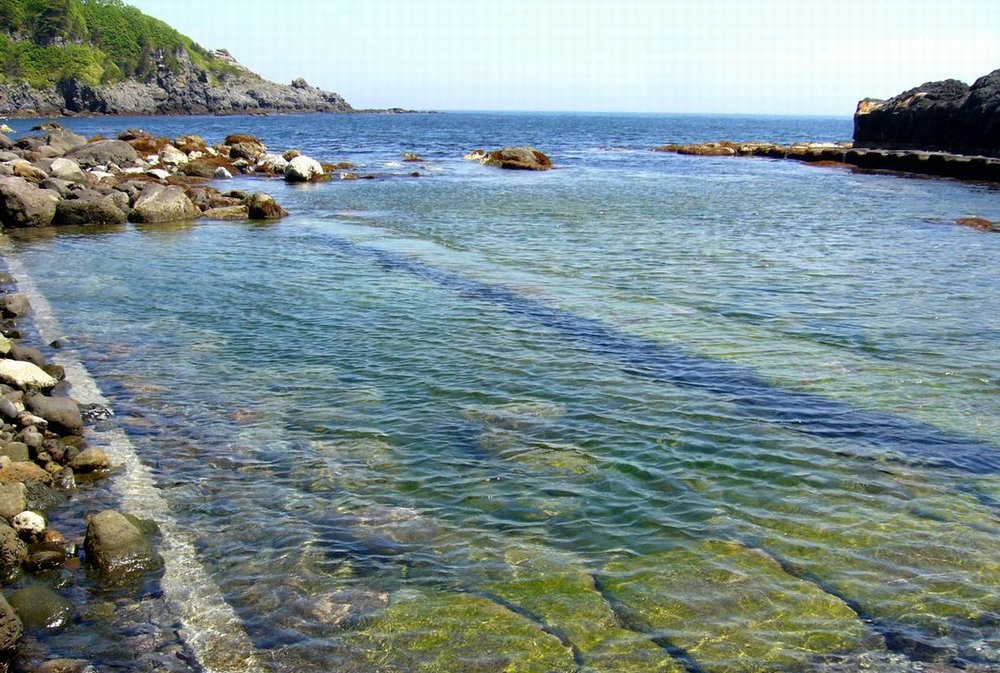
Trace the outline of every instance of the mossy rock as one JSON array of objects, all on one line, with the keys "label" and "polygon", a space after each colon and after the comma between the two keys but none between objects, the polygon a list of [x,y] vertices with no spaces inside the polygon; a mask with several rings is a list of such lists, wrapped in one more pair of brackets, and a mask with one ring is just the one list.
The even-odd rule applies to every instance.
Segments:
[{"label": "mossy rock", "polygon": [[370,662],[372,670],[388,673],[569,673],[577,669],[570,651],[555,637],[545,632],[531,620],[483,597],[460,593],[433,594],[411,593],[394,599],[394,603],[363,630],[345,633],[345,646],[357,651]]},{"label": "mossy rock", "polygon": [[806,670],[814,659],[880,649],[882,640],[871,633],[848,605],[812,584],[788,575],[774,559],[759,551],[732,542],[707,541],[688,548],[680,548],[652,557],[644,556],[613,562],[605,568],[602,578],[609,593],[626,607],[634,626],[660,636],[692,658],[701,671],[725,673],[758,673]]},{"label": "mossy rock", "polygon": [[649,672],[682,673],[685,669],[647,635],[624,629],[611,607],[596,587],[593,577],[574,556],[538,546],[509,547],[504,555],[506,567],[500,573],[500,579],[484,585],[486,591],[536,616],[574,648],[577,658],[588,673],[642,673]]}]

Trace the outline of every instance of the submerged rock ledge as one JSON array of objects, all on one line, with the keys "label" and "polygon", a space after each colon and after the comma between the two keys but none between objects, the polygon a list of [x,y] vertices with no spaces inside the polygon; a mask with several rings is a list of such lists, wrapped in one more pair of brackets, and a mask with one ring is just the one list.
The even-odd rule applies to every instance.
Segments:
[{"label": "submerged rock ledge", "polygon": [[871,149],[855,146],[849,143],[811,143],[788,145],[759,142],[749,142],[741,143],[722,141],[717,142],[681,145],[675,144],[656,147],[654,151],[703,156],[728,156],[761,157],[776,159],[791,159],[805,162],[869,170],[881,170],[987,182],[1000,182],[1000,158],[954,154],[945,152],[914,150]]}]

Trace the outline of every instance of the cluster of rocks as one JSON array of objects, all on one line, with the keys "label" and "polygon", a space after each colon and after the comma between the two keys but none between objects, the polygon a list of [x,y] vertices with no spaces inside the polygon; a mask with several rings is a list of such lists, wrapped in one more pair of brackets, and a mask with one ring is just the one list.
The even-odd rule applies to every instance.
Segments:
[{"label": "cluster of rocks", "polygon": [[[52,87],[37,89],[24,82],[0,85],[0,113],[32,117],[50,114],[111,114],[148,115],[171,114],[239,114],[269,112],[349,112],[353,109],[341,95],[311,86],[301,79],[296,79],[289,85],[278,84],[264,79],[239,64],[224,50],[218,50],[215,55],[233,66],[229,72],[215,76],[194,65],[185,49],[179,48],[171,54],[153,55],[160,61],[155,76],[146,81],[128,80],[109,85],[95,86],[76,79],[65,80]],[[169,58],[172,68],[165,65]]]},{"label": "cluster of rocks", "polygon": [[230,135],[218,146],[210,146],[198,135],[185,135],[172,140],[135,129],[126,130],[115,139],[97,138],[87,139],[54,123],[35,128],[42,133],[13,140],[0,132],[0,221],[4,227],[15,228],[61,225],[113,225],[127,222],[154,223],[205,218],[231,220],[274,220],[288,214],[270,195],[233,190],[225,193],[205,183],[210,180],[228,179],[237,174],[283,177],[287,182],[312,182],[329,180],[333,171],[350,165],[323,164],[294,150],[281,155],[270,153],[260,139],[247,135]]},{"label": "cluster of rocks", "polygon": [[914,149],[1000,157],[1000,68],[980,78],[971,86],[954,79],[925,83],[887,100],[866,98],[858,103],[854,119],[854,143],[856,147],[891,149]]},{"label": "cluster of rocks", "polygon": [[[160,567],[162,562],[149,539],[155,526],[115,510],[100,511],[88,519],[84,537],[68,536],[48,524],[47,513],[65,497],[59,494],[76,490],[78,480],[96,480],[108,474],[112,466],[104,449],[87,446],[83,437],[84,423],[105,417],[110,411],[100,407],[81,408],[70,396],[62,367],[48,362],[39,350],[21,344],[16,322],[31,310],[26,296],[16,292],[5,292],[0,298],[3,321],[0,337],[0,587],[0,664],[14,653],[26,629],[35,633],[62,630],[76,619],[76,607],[45,579],[83,570],[84,562],[105,581],[116,584]],[[7,289],[15,282],[6,275],[0,282]]]},{"label": "cluster of rocks", "polygon": [[484,165],[498,167],[503,169],[544,171],[552,169],[553,164],[550,158],[540,151],[532,147],[507,147],[488,152],[482,149],[473,150],[463,158],[469,161],[478,161]]}]

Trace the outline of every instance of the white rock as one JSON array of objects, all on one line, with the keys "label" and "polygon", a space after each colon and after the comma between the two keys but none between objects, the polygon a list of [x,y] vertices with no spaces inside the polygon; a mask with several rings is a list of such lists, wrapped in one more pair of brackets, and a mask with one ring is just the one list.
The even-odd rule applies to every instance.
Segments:
[{"label": "white rock", "polygon": [[151,169],[147,171],[147,174],[158,179],[162,180],[166,180],[171,175],[169,171],[162,169],[156,168],[158,169]]},{"label": "white rock", "polygon": [[206,151],[209,155],[214,157],[218,155],[218,151],[214,148],[210,147],[206,147]]},{"label": "white rock", "polygon": [[4,123],[5,124],[0,124],[0,133],[4,133],[7,134],[9,133],[13,133],[14,131],[11,127]]},{"label": "white rock", "polygon": [[189,159],[182,151],[171,145],[165,145],[158,154],[160,162],[167,165],[178,166],[188,163]]},{"label": "white rock", "polygon": [[463,157],[464,160],[469,161],[480,161],[486,157],[486,152],[483,150],[474,150]]},{"label": "white rock", "polygon": [[214,174],[214,178],[219,179],[232,179],[232,175],[225,167],[219,166],[216,170]]},{"label": "white rock", "polygon": [[46,528],[46,522],[43,516],[33,511],[23,511],[15,516],[11,523],[12,526],[19,536],[30,538],[36,538],[42,535]]},{"label": "white rock", "polygon": [[99,180],[110,178],[115,178],[114,174],[108,172],[106,171],[92,170],[88,172]]},{"label": "white rock", "polygon": [[188,157],[189,161],[193,161],[197,159],[201,158],[206,154],[201,151],[196,150],[189,153]]},{"label": "white rock", "polygon": [[266,153],[258,161],[258,167],[265,171],[283,173],[287,167],[289,162],[281,155],[270,153]]},{"label": "white rock", "polygon": [[142,166],[134,166],[123,169],[122,173],[132,175],[144,174],[147,169]]},{"label": "white rock", "polygon": [[86,175],[77,162],[72,160],[60,157],[53,160],[51,166],[49,173],[51,177],[72,182],[82,183],[86,183]]},{"label": "white rock", "polygon": [[317,176],[321,176],[325,174],[323,168],[316,160],[304,155],[301,155],[292,159],[284,170],[285,180],[289,182],[306,182]]},{"label": "white rock", "polygon": [[4,359],[0,363],[0,381],[20,389],[48,389],[54,387],[58,381],[34,364],[29,362]]}]

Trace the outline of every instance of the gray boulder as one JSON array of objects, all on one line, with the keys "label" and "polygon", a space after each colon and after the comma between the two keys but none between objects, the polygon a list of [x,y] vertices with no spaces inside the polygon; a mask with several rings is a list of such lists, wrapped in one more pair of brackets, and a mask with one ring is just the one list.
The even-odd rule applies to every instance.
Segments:
[{"label": "gray boulder", "polygon": [[83,433],[83,422],[79,406],[75,400],[63,397],[51,397],[34,393],[26,396],[25,401],[28,410],[48,421],[50,429],[64,434],[79,435]]},{"label": "gray boulder", "polygon": [[18,642],[23,634],[23,625],[17,614],[4,595],[0,592],[0,652],[7,653],[12,652],[16,647]]},{"label": "gray boulder", "polygon": [[40,183],[39,186],[43,189],[50,191],[56,194],[61,198],[68,198],[72,193],[70,186],[76,184],[66,180],[50,177]]},{"label": "gray boulder", "polygon": [[42,137],[46,144],[58,150],[60,154],[66,154],[86,145],[88,142],[87,138],[77,134],[68,129],[61,128],[51,130]]},{"label": "gray boulder", "polygon": [[14,143],[9,137],[2,133],[0,133],[0,150],[8,151],[15,147]]},{"label": "gray boulder", "polygon": [[199,217],[200,211],[180,188],[155,184],[149,184],[141,193],[133,206],[133,210],[129,218],[132,222],[141,223],[154,223],[191,220]]},{"label": "gray boulder", "polygon": [[90,143],[71,152],[67,156],[77,162],[81,167],[90,168],[97,166],[113,164],[124,167],[135,164],[138,160],[139,156],[135,149],[127,142],[119,140],[103,140]]},{"label": "gray boulder", "polygon": [[40,188],[19,177],[0,177],[0,223],[5,227],[20,228],[49,226],[54,218],[56,207],[59,197],[54,193]]},{"label": "gray boulder", "polygon": [[27,490],[23,483],[0,484],[0,517],[8,521],[27,508]]},{"label": "gray boulder", "polygon": [[82,169],[79,164],[71,159],[60,157],[52,160],[49,171],[49,177],[76,183],[86,184],[87,180],[86,174]]},{"label": "gray boulder", "polygon": [[109,579],[124,578],[138,573],[156,570],[162,567],[163,561],[143,532],[127,516],[112,510],[105,510],[91,517],[88,524],[84,545],[87,559],[93,564]]},{"label": "gray boulder", "polygon": [[10,350],[11,357],[16,360],[30,362],[43,369],[46,365],[44,356],[40,351],[34,348],[20,345],[13,345]]},{"label": "gray boulder", "polygon": [[65,199],[57,204],[53,224],[60,225],[105,225],[122,224],[127,221],[127,216],[119,207],[112,198],[101,196],[90,196],[72,199]]}]

